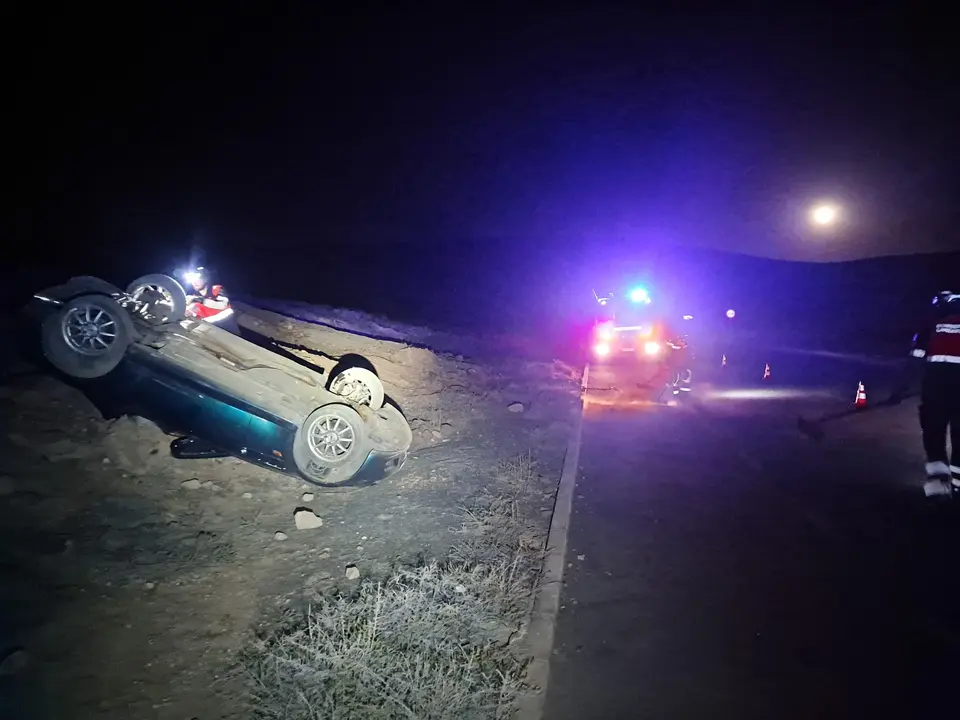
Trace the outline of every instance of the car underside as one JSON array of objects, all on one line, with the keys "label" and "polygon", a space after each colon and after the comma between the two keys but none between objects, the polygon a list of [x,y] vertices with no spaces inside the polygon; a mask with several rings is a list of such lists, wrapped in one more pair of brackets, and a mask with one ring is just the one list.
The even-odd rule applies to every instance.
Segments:
[{"label": "car underside", "polygon": [[36,294],[27,312],[40,328],[40,343],[45,360],[65,378],[117,413],[142,415],[178,437],[170,447],[175,458],[230,455],[322,485],[359,484],[379,480],[401,468],[413,436],[402,414],[388,399],[370,363],[335,365],[330,372],[284,356],[201,320],[185,317],[185,293],[176,281],[160,274],[136,280],[124,292],[98,278],[80,277]]}]

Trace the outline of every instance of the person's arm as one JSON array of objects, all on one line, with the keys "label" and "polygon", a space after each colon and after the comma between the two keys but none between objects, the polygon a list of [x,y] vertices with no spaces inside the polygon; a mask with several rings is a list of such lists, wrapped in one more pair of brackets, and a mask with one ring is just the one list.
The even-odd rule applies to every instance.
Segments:
[{"label": "person's arm", "polygon": [[203,303],[204,306],[212,309],[220,310],[224,310],[230,307],[229,299],[223,290],[222,286],[214,286],[213,291],[210,297],[204,298]]},{"label": "person's arm", "polygon": [[930,338],[934,328],[933,324],[928,323],[923,325],[913,339],[912,348],[910,354],[912,358],[925,359],[928,350]]}]

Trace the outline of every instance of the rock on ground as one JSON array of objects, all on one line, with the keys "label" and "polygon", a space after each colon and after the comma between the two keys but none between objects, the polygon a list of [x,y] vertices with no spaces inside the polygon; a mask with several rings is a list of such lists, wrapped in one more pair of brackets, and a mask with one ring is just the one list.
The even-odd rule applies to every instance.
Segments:
[{"label": "rock on ground", "polygon": [[299,509],[294,514],[295,525],[298,530],[313,529],[321,527],[323,523],[322,519],[309,509]]}]

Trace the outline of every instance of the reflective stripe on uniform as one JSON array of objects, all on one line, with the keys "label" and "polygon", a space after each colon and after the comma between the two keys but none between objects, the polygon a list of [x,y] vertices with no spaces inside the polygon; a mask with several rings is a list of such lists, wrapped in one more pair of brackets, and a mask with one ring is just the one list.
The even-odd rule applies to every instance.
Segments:
[{"label": "reflective stripe on uniform", "polygon": [[[218,313],[204,318],[203,318],[206,322],[215,323],[219,322],[223,320],[233,314],[233,308],[228,308]],[[957,359],[960,361],[960,358]]]},{"label": "reflective stripe on uniform", "polygon": [[936,333],[954,334],[960,334],[960,323],[943,323],[936,325],[935,330]]},{"label": "reflective stripe on uniform", "polygon": [[926,351],[922,349],[915,349],[911,351],[911,357],[921,358],[925,357]]},{"label": "reflective stripe on uniform", "polygon": [[960,364],[960,355],[947,355],[941,354],[939,355],[931,355],[927,357],[927,362],[934,363],[947,363]]}]

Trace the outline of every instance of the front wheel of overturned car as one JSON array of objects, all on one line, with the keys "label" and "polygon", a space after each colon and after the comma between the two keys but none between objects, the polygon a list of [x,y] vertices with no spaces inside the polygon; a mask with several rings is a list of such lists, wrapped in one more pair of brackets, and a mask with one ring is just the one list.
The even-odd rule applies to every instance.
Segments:
[{"label": "front wheel of overturned car", "polygon": [[120,363],[133,337],[133,328],[129,316],[112,298],[100,295],[83,295],[69,301],[55,314],[50,316],[42,323],[41,340],[44,356],[58,370],[74,378],[89,379],[101,377],[109,373]]},{"label": "front wheel of overturned car", "polygon": [[308,416],[297,431],[293,446],[293,455],[296,466],[306,480],[317,485],[334,486],[347,484],[362,466],[371,449],[366,427],[360,414],[348,405],[331,404],[319,407]]},{"label": "front wheel of overturned car", "polygon": [[147,303],[150,313],[158,318],[163,322],[178,321],[184,318],[186,314],[187,304],[186,292],[177,280],[164,274],[149,274],[135,280],[129,284],[126,291],[133,299]]}]

